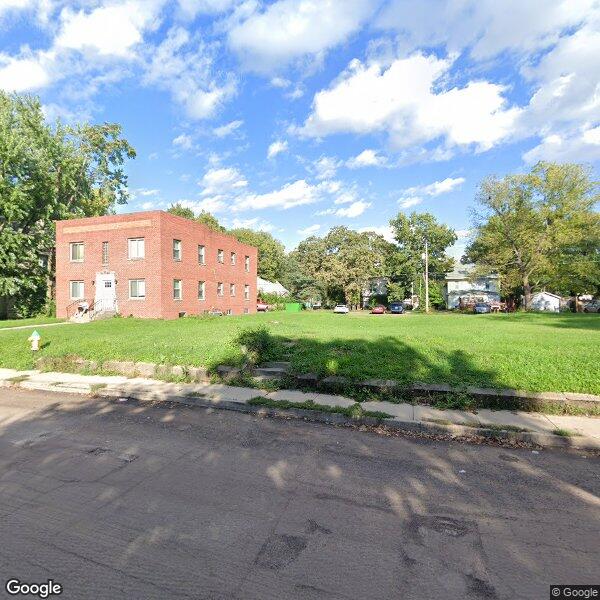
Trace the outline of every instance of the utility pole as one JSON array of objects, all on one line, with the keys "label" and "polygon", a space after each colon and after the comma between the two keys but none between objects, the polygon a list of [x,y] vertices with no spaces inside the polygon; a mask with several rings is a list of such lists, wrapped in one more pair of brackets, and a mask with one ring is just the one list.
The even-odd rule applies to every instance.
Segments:
[{"label": "utility pole", "polygon": [[428,242],[425,238],[425,312],[429,314],[429,271],[428,250]]}]

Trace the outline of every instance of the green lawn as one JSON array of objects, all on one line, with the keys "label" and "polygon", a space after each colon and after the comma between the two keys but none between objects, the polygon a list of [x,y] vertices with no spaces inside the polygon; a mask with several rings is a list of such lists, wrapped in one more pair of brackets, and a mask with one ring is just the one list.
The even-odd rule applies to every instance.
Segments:
[{"label": "green lawn", "polygon": [[[272,350],[270,358],[291,359],[293,371],[343,375],[354,378],[376,378],[396,379],[404,383],[416,381],[501,387],[539,391],[574,391],[600,394],[600,315],[551,314],[471,315],[441,313],[428,316],[419,314],[377,316],[366,314],[334,315],[327,312],[305,312],[300,314],[271,313],[248,316],[195,318],[167,321],[120,318],[83,325],[70,325],[42,330],[42,355],[57,356],[71,354],[98,360],[111,359],[132,360],[215,367],[219,363],[234,364],[242,360],[242,351],[235,339],[241,330],[262,325],[267,327],[272,337]],[[32,367],[32,357],[26,341],[27,331],[4,332],[0,336],[0,367],[27,368]]]},{"label": "green lawn", "polygon": [[46,324],[61,322],[65,319],[60,319],[53,317],[33,317],[35,318],[24,319],[4,320],[0,320],[0,329],[4,329],[8,328],[24,326]]}]

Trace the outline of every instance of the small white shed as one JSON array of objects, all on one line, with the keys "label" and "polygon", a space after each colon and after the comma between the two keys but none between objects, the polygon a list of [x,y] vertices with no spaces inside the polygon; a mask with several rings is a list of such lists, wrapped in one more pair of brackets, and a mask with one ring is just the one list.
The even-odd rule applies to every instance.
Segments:
[{"label": "small white shed", "polygon": [[561,296],[545,291],[541,291],[533,294],[531,300],[530,308],[535,311],[558,312],[560,311]]}]

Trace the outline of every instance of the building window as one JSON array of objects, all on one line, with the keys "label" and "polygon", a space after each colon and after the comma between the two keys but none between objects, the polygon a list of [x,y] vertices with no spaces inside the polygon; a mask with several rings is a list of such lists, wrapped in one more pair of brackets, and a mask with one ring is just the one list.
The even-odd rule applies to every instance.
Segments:
[{"label": "building window", "polygon": [[109,259],[109,242],[105,241],[106,242],[102,242],[102,265],[104,266],[108,265]]},{"label": "building window", "polygon": [[236,293],[236,287],[234,283],[230,283],[229,289],[231,298],[232,297],[235,297]]},{"label": "building window", "polygon": [[224,252],[222,249],[218,249],[217,255],[217,259],[219,263],[223,264],[224,262]]},{"label": "building window", "polygon": [[237,257],[235,252],[231,252],[230,257],[230,264],[233,266],[237,265],[236,264]]},{"label": "building window", "polygon": [[131,260],[139,260],[145,257],[145,238],[129,238],[128,241],[128,258]]},{"label": "building window", "polygon": [[84,242],[74,242],[70,244],[70,262],[83,262],[84,258]]},{"label": "building window", "polygon": [[244,300],[249,300],[250,298],[250,285],[246,284],[244,286]]},{"label": "building window", "polygon": [[224,285],[222,282],[218,282],[217,285],[217,295],[221,297],[224,295]]},{"label": "building window", "polygon": [[250,272],[250,258],[249,256],[245,256],[244,264],[246,273],[247,272]]},{"label": "building window", "polygon": [[178,279],[174,279],[173,282],[173,299],[176,300],[181,300],[182,298],[182,281]]},{"label": "building window", "polygon": [[129,281],[129,299],[145,299],[146,295],[145,284],[145,279],[133,279]]},{"label": "building window", "polygon": [[84,299],[84,281],[70,281],[70,299],[74,300]]},{"label": "building window", "polygon": [[204,265],[205,263],[205,246],[203,245],[198,245],[198,260],[199,264]]},{"label": "building window", "polygon": [[231,309],[227,309],[226,313],[227,315],[231,315],[233,314]]},{"label": "building window", "polygon": [[249,314],[249,310],[248,308],[244,308],[243,311],[244,314]]},{"label": "building window", "polygon": [[173,242],[173,260],[177,261],[181,261],[181,240],[174,239]]},{"label": "building window", "polygon": [[198,299],[201,300],[205,300],[205,290],[206,286],[204,281],[199,281],[198,284]]}]

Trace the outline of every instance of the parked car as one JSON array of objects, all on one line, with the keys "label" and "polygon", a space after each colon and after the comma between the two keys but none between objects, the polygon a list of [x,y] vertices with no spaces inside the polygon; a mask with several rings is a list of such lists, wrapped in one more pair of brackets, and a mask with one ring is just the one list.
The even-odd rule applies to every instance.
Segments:
[{"label": "parked car", "polygon": [[269,306],[267,303],[261,302],[259,301],[257,304],[257,311],[260,312],[266,312],[269,310]]},{"label": "parked car", "polygon": [[405,310],[404,303],[402,302],[391,302],[389,306],[389,312],[392,314],[403,314]]},{"label": "parked car", "polygon": [[386,310],[385,306],[381,305],[377,305],[372,308],[370,312],[372,313],[370,314],[385,314]]},{"label": "parked car", "polygon": [[583,311],[587,313],[595,313],[600,314],[600,300],[591,300],[593,301],[589,302],[583,307]]},{"label": "parked car", "polygon": [[322,306],[321,302],[316,302],[312,305],[312,309],[314,310],[318,310],[322,308]]},{"label": "parked car", "polygon": [[339,314],[348,314],[349,310],[348,306],[340,304],[339,304],[334,307],[333,312]]},{"label": "parked car", "polygon": [[491,307],[489,304],[485,303],[475,303],[474,307],[473,308],[473,312],[476,314],[483,314],[490,313],[491,311]]}]

